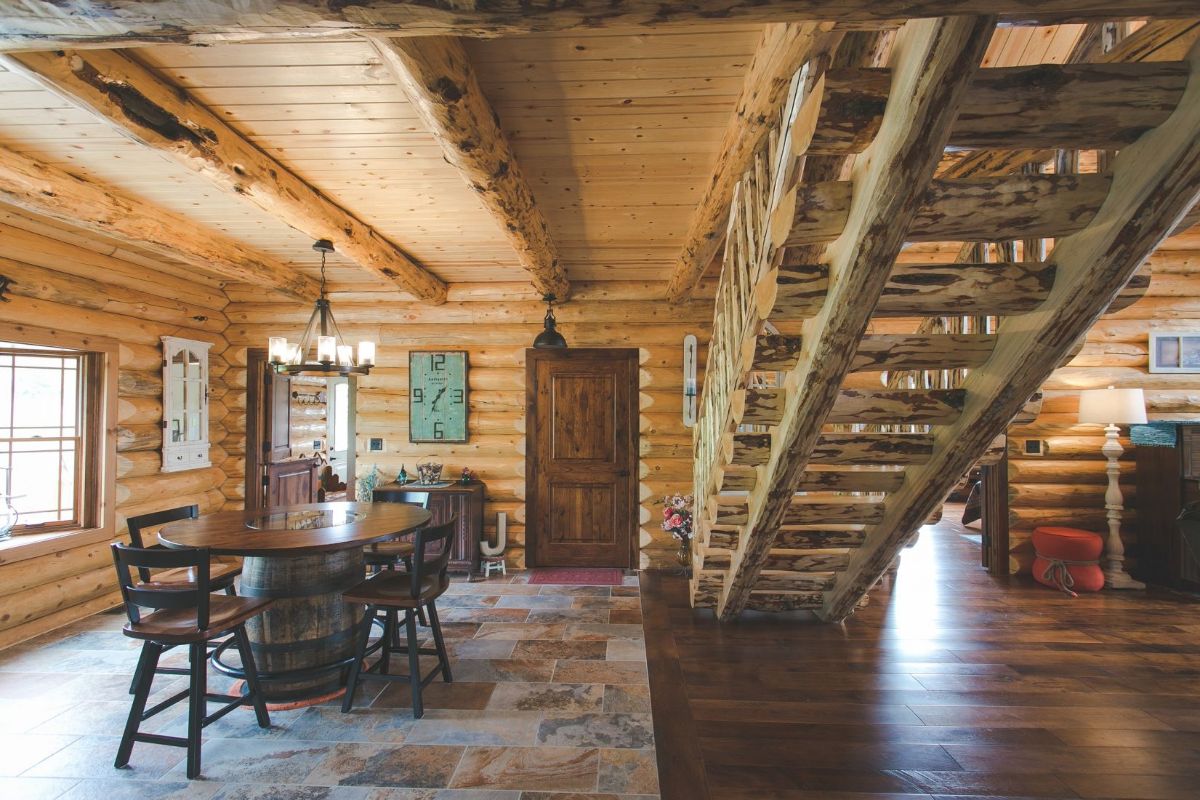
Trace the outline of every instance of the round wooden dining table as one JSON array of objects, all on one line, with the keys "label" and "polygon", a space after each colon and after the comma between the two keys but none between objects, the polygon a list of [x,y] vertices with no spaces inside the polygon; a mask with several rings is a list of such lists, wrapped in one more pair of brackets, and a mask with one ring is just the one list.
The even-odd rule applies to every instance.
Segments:
[{"label": "round wooden dining table", "polygon": [[[271,598],[273,602],[264,613],[245,623],[266,698],[275,702],[326,695],[344,684],[345,670],[353,658],[355,624],[361,619],[362,608],[342,601],[342,592],[364,579],[363,546],[412,532],[430,522],[431,512],[416,506],[399,503],[328,502],[248,511],[225,511],[167,524],[158,532],[159,541],[168,548],[207,547],[213,555],[235,555],[244,557],[239,592],[242,596]],[[219,669],[238,674],[220,660],[222,650],[213,657]]]}]

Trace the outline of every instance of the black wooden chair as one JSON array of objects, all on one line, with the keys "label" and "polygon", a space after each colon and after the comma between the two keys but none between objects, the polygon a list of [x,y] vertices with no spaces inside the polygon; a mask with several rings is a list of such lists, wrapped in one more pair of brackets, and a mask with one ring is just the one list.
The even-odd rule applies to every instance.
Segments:
[{"label": "black wooden chair", "polygon": [[[113,557],[129,621],[123,628],[125,635],[143,641],[132,704],[114,763],[119,768],[128,764],[135,741],[187,748],[187,777],[194,780],[201,771],[201,730],[240,705],[253,705],[260,728],[270,725],[244,623],[263,612],[272,601],[266,599],[211,595],[210,560],[207,548],[173,550],[138,548],[113,543]],[[231,631],[235,637],[245,673],[246,694],[239,697],[207,693],[208,642]],[[190,657],[190,687],[146,710],[159,657],[167,647],[188,645]],[[139,732],[141,723],[186,698],[190,701],[186,738]],[[133,571],[147,569],[187,569],[196,579],[191,583],[162,584],[133,579]],[[207,704],[209,700],[226,703],[214,713],[208,714]],[[142,609],[151,609],[151,613],[143,615]]]},{"label": "black wooden chair", "polygon": [[[342,594],[345,601],[367,606],[357,636],[355,660],[351,667],[342,712],[351,710],[355,691],[360,680],[371,679],[408,682],[411,686],[414,718],[423,717],[422,689],[440,673],[447,683],[453,680],[435,603],[449,586],[448,566],[456,521],[452,519],[444,524],[418,530],[414,536],[413,568],[407,573],[390,570],[379,572]],[[364,668],[371,627],[380,610],[385,614],[384,630],[380,640],[378,661],[371,668]],[[416,613],[422,609],[426,610],[435,646],[434,650],[419,648]],[[395,675],[387,673],[392,653],[408,655],[408,675]],[[421,675],[419,658],[421,654],[438,656],[438,665],[426,676]],[[397,647],[399,611],[404,613],[406,633],[406,648]],[[441,549],[434,553],[433,548],[439,544]]]},{"label": "black wooden chair", "polygon": [[[385,570],[394,570],[399,564],[403,563],[407,571],[411,571],[414,543],[407,535],[405,540],[396,539],[372,544],[364,548],[364,563],[374,572]],[[401,503],[418,506],[423,509],[428,509],[430,498],[430,492],[407,492],[402,495]]]},{"label": "black wooden chair", "polygon": [[[127,521],[131,544],[134,548],[161,549],[161,545],[145,545],[142,533],[147,529],[186,519],[196,519],[200,513],[197,505],[190,505],[147,514],[129,517]],[[236,595],[235,580],[241,573],[241,565],[239,561],[216,557],[212,562],[210,573],[212,591],[223,591],[229,595]],[[157,583],[193,583],[196,577],[188,569],[177,569],[154,573],[153,580]],[[151,583],[151,571],[143,568],[138,570],[143,583]]]},{"label": "black wooden chair", "polygon": [[[162,545],[145,545],[143,532],[147,529],[186,519],[196,519],[200,513],[197,505],[191,505],[130,517],[127,521],[131,544],[135,548],[162,550]],[[192,585],[197,580],[193,569],[181,568],[164,570],[152,573],[149,568],[142,567],[137,570],[140,582],[144,588],[167,588],[174,585]],[[210,587],[212,591],[222,591],[231,596],[236,595],[235,580],[241,573],[241,562],[217,557],[210,561]],[[161,674],[188,675],[190,669],[179,667],[156,667],[156,673]],[[134,694],[139,678],[139,673],[135,673],[129,692]]]}]

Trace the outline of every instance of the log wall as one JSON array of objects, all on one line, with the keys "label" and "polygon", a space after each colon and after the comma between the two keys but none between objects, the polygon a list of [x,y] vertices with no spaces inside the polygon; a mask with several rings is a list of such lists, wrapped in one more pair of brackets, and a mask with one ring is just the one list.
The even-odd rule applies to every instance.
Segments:
[{"label": "log wall", "polygon": [[[340,327],[347,339],[374,338],[379,344],[378,366],[358,383],[357,424],[357,471],[361,477],[377,464],[385,480],[393,479],[403,464],[412,475],[417,461],[429,458],[445,463],[444,475],[454,477],[467,465],[488,485],[485,509],[485,534],[494,536],[498,511],[508,512],[508,560],[513,567],[524,565],[525,519],[525,351],[541,328],[545,306],[533,300],[500,300],[485,292],[462,292],[442,306],[332,298]],[[690,493],[692,484],[692,436],[681,420],[683,337],[690,332],[700,338],[703,349],[711,326],[711,298],[676,306],[649,300],[662,292],[649,284],[614,282],[603,285],[576,284],[572,302],[556,310],[559,327],[572,347],[637,347],[640,352],[640,480],[642,568],[675,564],[676,543],[658,527],[661,497],[670,492]],[[412,444],[408,441],[408,351],[414,349],[466,349],[469,361],[469,443],[448,445]],[[231,359],[243,363],[245,346],[262,347],[268,336],[302,328],[310,310],[288,302],[263,303],[261,294],[244,296],[234,289],[228,309]],[[384,438],[384,452],[368,452],[367,441],[374,436]]]},{"label": "log wall", "polygon": [[[1149,335],[1150,331],[1200,330],[1200,277],[1195,276],[1195,252],[1184,248],[1200,238],[1194,232],[1169,240],[1151,259],[1152,280],[1144,297],[1123,310],[1104,316],[1088,333],[1079,355],[1053,374],[1044,386],[1044,400],[1040,416],[1031,423],[1009,429],[1009,490],[1011,571],[1028,571],[1033,555],[1029,536],[1037,525],[1066,525],[1106,533],[1104,495],[1107,483],[1106,462],[1100,451],[1105,437],[1101,426],[1076,424],[1080,390],[1109,387],[1144,389],[1149,420],[1200,421],[1200,374],[1149,374]],[[1128,441],[1128,427],[1122,426],[1121,486],[1125,501],[1122,530],[1131,562],[1136,562],[1137,524],[1133,445]],[[1045,456],[1031,457],[1024,454],[1024,443],[1030,438],[1044,441]]]},{"label": "log wall", "polygon": [[[0,223],[0,273],[12,279],[11,301],[0,306],[0,318],[7,323],[68,333],[104,336],[119,341],[118,405],[115,432],[117,443],[116,530],[44,547],[22,546],[18,536],[0,550],[0,648],[119,603],[108,542],[126,537],[126,517],[195,502],[205,511],[240,505],[240,491],[228,497],[228,466],[239,461],[244,433],[244,414],[227,405],[224,306],[228,303],[217,281],[186,276],[182,270],[158,269],[134,256],[114,258],[112,246],[88,246],[81,241],[63,241],[35,225],[18,228],[19,219],[7,214]],[[162,393],[160,336],[172,335],[212,342],[210,376],[211,468],[160,474]]]}]

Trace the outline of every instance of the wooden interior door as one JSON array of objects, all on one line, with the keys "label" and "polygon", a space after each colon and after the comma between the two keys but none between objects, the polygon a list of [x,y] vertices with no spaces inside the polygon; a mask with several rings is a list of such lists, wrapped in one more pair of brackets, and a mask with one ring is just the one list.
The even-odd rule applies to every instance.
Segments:
[{"label": "wooden interior door", "polygon": [[268,365],[265,351],[254,349],[248,351],[247,362],[248,410],[246,494],[245,505],[248,510],[277,506],[317,502],[317,460],[292,460],[291,435],[291,380],[286,376],[277,374]]},{"label": "wooden interior door", "polygon": [[636,565],[638,424],[638,366],[636,349],[571,349],[560,351],[527,349],[527,451],[526,455],[527,561],[533,566],[583,566],[632,568]]}]

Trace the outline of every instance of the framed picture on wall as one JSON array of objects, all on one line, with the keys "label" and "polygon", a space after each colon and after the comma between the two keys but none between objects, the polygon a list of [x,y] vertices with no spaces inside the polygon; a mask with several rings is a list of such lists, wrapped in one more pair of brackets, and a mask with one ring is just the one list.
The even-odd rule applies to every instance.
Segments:
[{"label": "framed picture on wall", "polygon": [[409,351],[409,441],[415,443],[464,443],[468,441],[468,360],[466,351]]},{"label": "framed picture on wall", "polygon": [[1149,371],[1153,373],[1200,373],[1200,332],[1151,332],[1150,336],[1149,349]]}]

